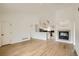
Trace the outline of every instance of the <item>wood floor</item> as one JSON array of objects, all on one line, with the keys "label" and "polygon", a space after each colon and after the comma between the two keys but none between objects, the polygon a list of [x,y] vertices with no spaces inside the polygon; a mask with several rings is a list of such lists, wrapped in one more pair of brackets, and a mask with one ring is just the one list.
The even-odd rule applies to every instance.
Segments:
[{"label": "wood floor", "polygon": [[59,43],[54,41],[46,40],[48,41],[40,40],[31,40],[23,42],[10,45],[8,45],[0,47],[0,55],[3,56],[74,56],[75,54],[73,49],[73,45],[64,43]]}]

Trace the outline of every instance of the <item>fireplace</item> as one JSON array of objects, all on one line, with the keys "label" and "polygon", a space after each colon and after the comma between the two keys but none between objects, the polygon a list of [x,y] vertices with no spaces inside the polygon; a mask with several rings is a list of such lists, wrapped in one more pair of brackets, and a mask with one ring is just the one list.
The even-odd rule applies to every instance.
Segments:
[{"label": "fireplace", "polygon": [[59,31],[59,39],[64,40],[69,40],[69,31]]}]

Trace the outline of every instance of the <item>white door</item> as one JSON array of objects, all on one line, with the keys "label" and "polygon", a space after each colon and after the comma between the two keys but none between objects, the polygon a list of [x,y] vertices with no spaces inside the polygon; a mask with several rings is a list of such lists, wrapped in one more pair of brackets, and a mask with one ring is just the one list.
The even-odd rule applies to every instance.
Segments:
[{"label": "white door", "polygon": [[9,23],[3,23],[2,26],[2,35],[3,33],[2,40],[2,45],[9,44],[10,44],[10,27]]}]

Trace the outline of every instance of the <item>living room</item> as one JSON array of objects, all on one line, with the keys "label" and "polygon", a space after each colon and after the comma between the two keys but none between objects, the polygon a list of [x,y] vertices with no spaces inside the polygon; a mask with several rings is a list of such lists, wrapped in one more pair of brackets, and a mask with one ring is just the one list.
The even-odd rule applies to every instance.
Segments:
[{"label": "living room", "polygon": [[[75,55],[79,55],[79,49],[78,45],[79,47],[78,41],[79,43],[78,36],[78,21],[79,7],[78,9],[79,4],[76,4],[72,3],[74,4],[68,3],[67,4],[61,3],[54,3],[56,4],[50,3],[35,3],[37,4],[33,3],[18,3],[20,4],[16,3],[12,4],[13,3],[5,4],[7,3],[3,4],[5,3],[1,4],[0,5],[0,35],[1,33],[0,38],[0,46],[1,46],[0,48],[1,52],[0,50],[0,55],[26,55],[24,56],[31,55],[38,55],[38,56],[43,54],[43,55],[47,56],[48,55],[69,55],[67,56]],[[44,54],[45,50],[44,52],[44,49],[47,48],[46,52],[50,50],[47,50],[50,48],[51,53],[48,52]],[[59,51],[57,50],[55,51],[57,52],[53,52],[51,49],[53,49],[53,46],[54,48],[58,49],[59,47]],[[19,47],[20,48],[22,47],[26,47],[26,48],[21,50],[21,52],[19,51]],[[37,47],[37,48],[37,49],[38,50],[33,50],[33,48],[33,47]],[[61,53],[62,50],[65,51],[65,49],[68,51],[64,52],[63,52]],[[49,47],[48,47],[44,44],[47,44],[48,42],[48,46],[51,46]],[[28,49],[32,49],[31,52],[28,52],[30,50]],[[10,51],[9,48],[13,49]],[[16,52],[15,53],[11,52],[12,51]],[[70,51],[69,53],[65,53],[69,51]],[[33,46],[30,46],[30,44],[33,45]],[[27,49],[27,51],[26,53],[25,50]],[[43,44],[45,46],[42,46]],[[55,44],[57,46],[54,46]],[[29,45],[30,48],[28,48]],[[12,48],[16,47],[15,48],[15,49]],[[42,47],[40,48],[38,48],[38,47]],[[72,51],[69,50],[73,49],[72,50]],[[14,50],[17,49],[16,51]],[[27,44],[28,42],[29,44]],[[41,43],[42,45],[40,45]],[[19,46],[21,45],[21,47]],[[17,51],[18,50],[18,53]],[[32,53],[31,53],[32,52],[34,52]],[[37,52],[39,53],[36,53]],[[14,54],[11,54],[12,53]]]}]

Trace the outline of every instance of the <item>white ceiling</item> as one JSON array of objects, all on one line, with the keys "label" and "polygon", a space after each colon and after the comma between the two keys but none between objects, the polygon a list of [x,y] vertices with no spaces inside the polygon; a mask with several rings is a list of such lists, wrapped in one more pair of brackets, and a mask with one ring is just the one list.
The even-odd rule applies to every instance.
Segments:
[{"label": "white ceiling", "polygon": [[48,4],[44,3],[19,3],[15,4],[13,3],[10,3],[6,4],[0,4],[0,12],[25,12],[30,13],[28,12],[37,13],[42,13],[53,12],[57,10],[64,9],[73,9],[74,7],[79,5],[79,4],[61,4],[49,3],[50,4],[46,3]]}]

